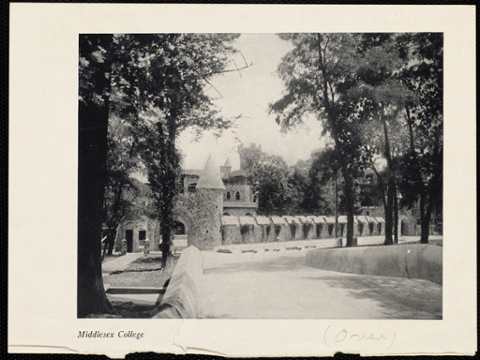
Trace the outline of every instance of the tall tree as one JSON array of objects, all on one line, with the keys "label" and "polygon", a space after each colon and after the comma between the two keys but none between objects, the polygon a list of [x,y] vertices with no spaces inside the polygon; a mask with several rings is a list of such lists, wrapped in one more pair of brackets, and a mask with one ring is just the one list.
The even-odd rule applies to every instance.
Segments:
[{"label": "tall tree", "polygon": [[290,173],[288,178],[288,182],[292,191],[291,213],[301,215],[311,213],[310,210],[313,204],[310,197],[312,192],[317,191],[311,181],[313,179],[309,175],[309,171],[310,167],[308,163],[302,160],[298,160],[296,164],[292,167],[290,167]]},{"label": "tall tree", "polygon": [[282,157],[274,155],[264,155],[259,161],[254,164],[251,174],[251,182],[255,191],[258,195],[258,208],[257,212],[262,215],[279,215],[292,214],[293,210],[292,202],[293,204],[294,192],[291,183],[289,183],[289,171],[288,166]]},{"label": "tall tree", "polygon": [[418,204],[421,227],[421,243],[428,243],[429,227],[432,215],[435,209],[440,213],[442,212],[443,188],[443,33],[420,33],[416,34],[403,34],[397,38],[404,65],[398,77],[413,94],[405,104],[405,114],[409,135],[409,152],[404,158],[404,175],[401,187],[403,196],[402,201],[406,206],[412,207]]},{"label": "tall tree", "polygon": [[288,165],[282,157],[277,155],[270,155],[262,151],[260,146],[253,144],[249,147],[245,147],[241,143],[238,147],[238,151],[240,158],[240,168],[247,173],[248,181],[252,187],[254,192],[258,197],[258,206],[257,213],[261,215],[283,215],[295,212],[295,198],[299,196],[294,187],[290,171]]},{"label": "tall tree", "polygon": [[111,86],[110,77],[112,70],[113,57],[111,49],[113,40],[111,35],[81,35],[79,41],[79,134],[78,145],[79,149],[78,172],[78,277],[77,300],[77,317],[84,317],[91,313],[103,313],[111,310],[111,306],[105,294],[101,269],[101,236],[103,216],[103,203],[106,177],[107,141],[108,117],[109,119]]},{"label": "tall tree", "polygon": [[139,209],[135,206],[135,201],[141,194],[141,190],[138,185],[138,180],[131,176],[141,172],[142,168],[139,157],[138,150],[138,140],[133,136],[130,121],[126,121],[115,116],[110,116],[109,122],[108,139],[107,174],[107,178],[105,194],[105,223],[108,229],[106,244],[103,254],[105,255],[106,250],[108,246],[108,254],[112,253],[118,226],[126,217],[132,217],[139,213]]},{"label": "tall tree", "polygon": [[343,191],[343,181],[340,175],[340,163],[337,157],[335,149],[327,146],[322,152],[315,154],[309,172],[309,176],[312,188],[314,185],[317,190],[309,196],[311,202],[317,205],[317,208],[311,212],[320,215],[334,215],[336,210],[339,213],[346,213],[345,198]]},{"label": "tall tree", "polygon": [[[170,240],[171,206],[174,193],[174,174],[178,169],[178,154],[175,150],[175,139],[183,128],[192,126],[200,130],[207,128],[223,128],[229,126],[231,122],[220,117],[205,89],[212,77],[226,71],[237,71],[237,69],[227,70],[228,56],[235,50],[228,44],[238,36],[233,34],[163,34],[159,35],[80,35],[79,79],[80,83],[79,118],[79,189],[78,234],[78,316],[84,317],[91,313],[106,313],[112,308],[104,293],[101,271],[101,229],[103,217],[103,203],[106,177],[107,141],[108,116],[115,114],[130,121],[145,150],[152,143],[161,145],[144,156],[149,174],[149,180],[157,200],[158,215],[164,226],[164,242],[168,245]],[[160,163],[148,160],[157,159],[161,154],[166,162]]]},{"label": "tall tree", "polygon": [[[349,92],[353,102],[359,103],[358,113],[362,120],[363,133],[362,140],[364,159],[369,159],[365,162],[375,171],[385,193],[385,244],[388,245],[398,241],[398,210],[396,204],[397,180],[399,169],[399,159],[402,154],[404,137],[403,132],[402,116],[398,116],[403,110],[409,91],[396,77],[402,64],[399,55],[399,50],[393,34],[360,34],[361,40],[357,58],[357,74],[358,84]],[[385,184],[374,165],[374,155],[380,155],[387,161]]]},{"label": "tall tree", "polygon": [[355,72],[358,38],[352,34],[303,34],[281,34],[280,38],[293,43],[294,49],[284,56],[278,68],[278,74],[285,83],[286,89],[281,99],[270,105],[270,111],[277,114],[276,120],[285,130],[302,123],[306,115],[311,114],[322,121],[325,132],[329,133],[332,138],[339,157],[341,171],[344,182],[344,189],[346,204],[347,222],[347,246],[353,246],[354,207],[355,201],[354,180],[357,175],[360,143],[356,135],[356,123],[352,117],[356,105],[348,100],[348,91],[357,81]]},{"label": "tall tree", "polygon": [[[206,90],[206,86],[212,86],[210,80],[214,77],[228,71],[229,56],[236,52],[230,44],[239,35],[229,34],[167,34],[169,35],[137,36],[133,38],[137,45],[137,57],[143,60],[140,70],[143,74],[140,93],[141,101],[132,103],[144,125],[139,127],[141,137],[145,139],[143,157],[147,168],[149,183],[155,198],[161,227],[162,241],[161,245],[163,266],[166,265],[167,256],[170,250],[172,230],[174,226],[173,211],[179,174],[180,157],[175,143],[181,131],[188,127],[193,127],[199,132],[206,129],[225,129],[231,125],[232,121],[219,116],[211,97]],[[137,94],[131,94],[134,100]],[[133,78],[138,76],[132,73]],[[142,105],[137,107],[138,102]]]}]

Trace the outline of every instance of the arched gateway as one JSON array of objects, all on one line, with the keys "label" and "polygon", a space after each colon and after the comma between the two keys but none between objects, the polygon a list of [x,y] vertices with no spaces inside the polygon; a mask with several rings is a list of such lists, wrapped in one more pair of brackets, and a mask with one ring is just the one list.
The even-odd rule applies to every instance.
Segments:
[{"label": "arched gateway", "polygon": [[179,222],[184,225],[184,231],[187,236],[187,245],[189,246],[194,244],[195,235],[197,232],[197,227],[195,223],[194,219],[190,211],[184,207],[176,205],[173,210],[174,216],[174,220]]}]

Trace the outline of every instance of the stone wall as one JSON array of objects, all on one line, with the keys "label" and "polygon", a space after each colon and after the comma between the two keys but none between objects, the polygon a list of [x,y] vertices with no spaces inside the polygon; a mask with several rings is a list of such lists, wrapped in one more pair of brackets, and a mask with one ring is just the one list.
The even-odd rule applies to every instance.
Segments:
[{"label": "stone wall", "polygon": [[200,249],[209,249],[222,243],[221,230],[221,222],[223,206],[223,190],[213,189],[197,189],[196,197],[192,198],[195,205],[187,207],[195,222],[195,227],[197,230],[194,237],[190,240],[192,245],[196,246]]},{"label": "stone wall", "polygon": [[265,225],[258,225],[254,227],[254,242],[264,242],[266,241],[265,232]]},{"label": "stone wall", "polygon": [[239,225],[228,225],[224,224],[223,226],[222,224],[222,244],[238,244],[242,243],[242,240],[239,228]]},{"label": "stone wall", "polygon": [[[191,193],[180,196],[174,209],[174,218],[184,224],[187,233],[188,245],[194,245],[201,249],[211,249],[218,245],[315,239],[334,238],[334,217],[314,216],[273,216],[269,217],[263,216],[223,216],[223,203],[224,190],[204,189],[198,189],[195,193]],[[125,221],[119,226],[115,243],[115,251],[121,251],[121,240],[126,238],[126,230],[133,230],[132,252],[143,252],[143,243],[139,239],[139,231],[146,231],[146,239],[150,240],[150,251],[159,251],[160,235],[160,224],[154,220],[143,218],[142,219]],[[374,218],[370,216],[357,216],[354,225],[354,236],[376,236],[384,234],[385,228],[383,217]],[[346,237],[346,224],[340,216],[337,237]],[[407,232],[415,233],[415,224],[408,224]],[[407,217],[402,217],[402,221],[410,221]]]},{"label": "stone wall", "polygon": [[325,270],[340,272],[380,276],[402,277],[428,280],[436,283],[442,285],[442,255],[443,249],[441,246],[429,245],[406,245],[383,247],[368,246],[336,249],[318,249],[308,251],[306,257],[306,265]]},{"label": "stone wall", "polygon": [[[319,239],[335,237],[333,217],[321,217],[315,216],[311,217],[303,216],[293,217],[289,216],[281,217],[276,216],[268,217],[262,216],[246,217],[224,216],[221,231],[222,237],[221,244],[231,244],[252,243],[282,241]],[[376,236],[384,234],[384,226],[383,219],[379,222],[371,216],[361,222],[354,222],[354,236]],[[337,237],[346,237],[347,224],[342,221],[338,225]],[[359,235],[361,230],[363,235]]]},{"label": "stone wall", "polygon": [[306,222],[302,223],[302,232],[304,239],[314,239],[315,237],[315,228],[313,222]]}]

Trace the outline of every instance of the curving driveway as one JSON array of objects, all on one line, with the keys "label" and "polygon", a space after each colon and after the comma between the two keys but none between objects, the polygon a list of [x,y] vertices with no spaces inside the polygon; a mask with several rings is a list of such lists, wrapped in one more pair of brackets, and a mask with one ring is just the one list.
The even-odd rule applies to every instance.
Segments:
[{"label": "curving driveway", "polygon": [[[202,251],[204,262],[204,273],[201,294],[200,313],[202,318],[263,319],[442,319],[442,287],[430,281],[389,277],[348,274],[311,268],[305,265],[305,255],[308,250],[303,246],[331,247],[335,240],[318,240],[227,246],[216,248],[229,249],[232,253]],[[381,242],[384,238],[359,238],[359,245],[365,239],[370,243]]]}]

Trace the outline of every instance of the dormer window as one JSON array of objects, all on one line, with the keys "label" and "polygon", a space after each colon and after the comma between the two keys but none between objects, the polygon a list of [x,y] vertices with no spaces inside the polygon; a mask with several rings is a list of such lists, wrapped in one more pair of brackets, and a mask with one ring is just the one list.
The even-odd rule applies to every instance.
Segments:
[{"label": "dormer window", "polygon": [[229,191],[227,191],[226,195],[226,199],[229,200],[231,199],[231,195]]},{"label": "dormer window", "polygon": [[235,197],[238,202],[240,199],[240,194],[237,190]]}]

